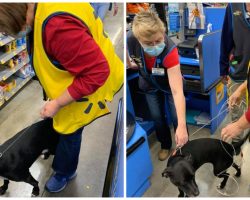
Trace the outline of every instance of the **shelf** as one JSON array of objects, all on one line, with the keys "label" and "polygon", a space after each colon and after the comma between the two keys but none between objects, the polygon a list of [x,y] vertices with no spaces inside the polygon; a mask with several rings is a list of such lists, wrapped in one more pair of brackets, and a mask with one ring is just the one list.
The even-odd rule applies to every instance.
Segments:
[{"label": "shelf", "polygon": [[29,58],[27,57],[24,61],[13,68],[10,68],[6,66],[0,68],[0,81],[3,80],[3,81],[10,77],[13,74],[29,62]]},{"label": "shelf", "polygon": [[16,87],[9,92],[5,92],[4,97],[5,95],[5,101],[7,101],[21,89],[30,79],[31,81],[32,76],[30,76],[25,79],[20,78],[16,77],[15,80],[16,78]]},{"label": "shelf", "polygon": [[0,40],[0,47],[5,45],[15,40],[16,39],[10,36],[5,37],[4,39]]},{"label": "shelf", "polygon": [[17,49],[9,53],[5,53],[0,55],[0,64],[3,64],[18,54],[25,49],[26,49],[26,45],[22,45],[24,46],[17,47]]}]

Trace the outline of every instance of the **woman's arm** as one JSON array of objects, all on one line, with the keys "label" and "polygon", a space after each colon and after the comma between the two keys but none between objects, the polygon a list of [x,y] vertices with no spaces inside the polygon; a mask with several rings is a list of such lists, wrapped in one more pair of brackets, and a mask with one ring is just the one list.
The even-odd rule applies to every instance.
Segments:
[{"label": "woman's arm", "polygon": [[186,125],[186,108],[185,99],[183,91],[183,83],[182,76],[180,68],[180,66],[179,64],[175,66],[168,69],[167,71],[168,75],[169,83],[172,93],[175,105],[178,121],[178,126],[176,132],[176,138],[175,136],[177,146],[181,146],[185,144],[188,140],[188,135]]}]

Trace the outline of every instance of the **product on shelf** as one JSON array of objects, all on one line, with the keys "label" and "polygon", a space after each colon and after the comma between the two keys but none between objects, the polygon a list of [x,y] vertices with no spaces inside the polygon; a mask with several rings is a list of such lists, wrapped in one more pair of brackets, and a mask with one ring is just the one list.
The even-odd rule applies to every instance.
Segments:
[{"label": "product on shelf", "polygon": [[23,46],[22,45],[22,38],[17,38],[16,42],[17,40],[17,47]]},{"label": "product on shelf", "polygon": [[22,45],[26,44],[26,37],[23,37],[22,40]]},{"label": "product on shelf", "polygon": [[27,64],[24,66],[14,74],[19,77],[24,79],[31,75],[32,75],[33,71],[33,70],[29,64]]},{"label": "product on shelf", "polygon": [[19,64],[18,60],[18,56],[14,56],[16,57],[13,57],[13,61],[15,66]]},{"label": "product on shelf", "polygon": [[11,50],[16,50],[17,46],[16,41],[12,41],[14,42],[11,42]]},{"label": "product on shelf", "polygon": [[11,51],[11,43],[7,44],[5,46],[5,53],[10,53]]},{"label": "product on shelf", "polygon": [[20,54],[21,58],[23,61],[27,58],[28,54],[26,50],[24,52],[23,50]]},{"label": "product on shelf", "polygon": [[9,92],[16,87],[16,80],[15,79],[11,77],[12,78],[10,78],[5,81],[1,81],[0,84],[0,85],[3,89],[3,91],[5,91]]},{"label": "product on shelf", "polygon": [[15,65],[13,59],[10,59],[8,62],[8,66],[11,68],[15,67]]}]

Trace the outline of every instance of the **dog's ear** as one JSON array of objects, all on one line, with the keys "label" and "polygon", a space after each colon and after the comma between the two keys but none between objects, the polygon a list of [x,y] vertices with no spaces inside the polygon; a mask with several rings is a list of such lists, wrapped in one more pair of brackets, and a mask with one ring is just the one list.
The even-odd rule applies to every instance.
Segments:
[{"label": "dog's ear", "polygon": [[192,164],[193,163],[193,159],[191,154],[187,154],[189,155],[185,155],[184,159],[191,163]]},{"label": "dog's ear", "polygon": [[172,174],[172,168],[171,167],[167,167],[162,173],[162,177],[164,177],[169,178]]}]

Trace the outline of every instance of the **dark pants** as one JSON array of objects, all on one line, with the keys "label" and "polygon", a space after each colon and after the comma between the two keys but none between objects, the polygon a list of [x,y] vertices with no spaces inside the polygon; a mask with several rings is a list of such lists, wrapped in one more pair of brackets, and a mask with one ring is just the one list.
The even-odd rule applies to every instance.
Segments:
[{"label": "dark pants", "polygon": [[68,135],[60,135],[59,143],[58,143],[55,155],[52,166],[55,172],[60,174],[62,175],[69,176],[73,174],[76,171],[78,163],[80,150],[81,146],[81,143],[83,128],[80,128],[72,134]]},{"label": "dark pants", "polygon": [[171,116],[173,125],[175,130],[176,130],[178,124],[177,121],[177,117],[174,102],[173,97],[171,93],[166,93],[156,90],[149,92],[146,93],[146,99],[152,119],[155,123],[156,135],[158,139],[161,144],[161,148],[164,149],[170,149],[172,145],[171,133],[170,128],[168,125],[167,120],[165,103],[166,99],[168,104],[170,114]]}]

